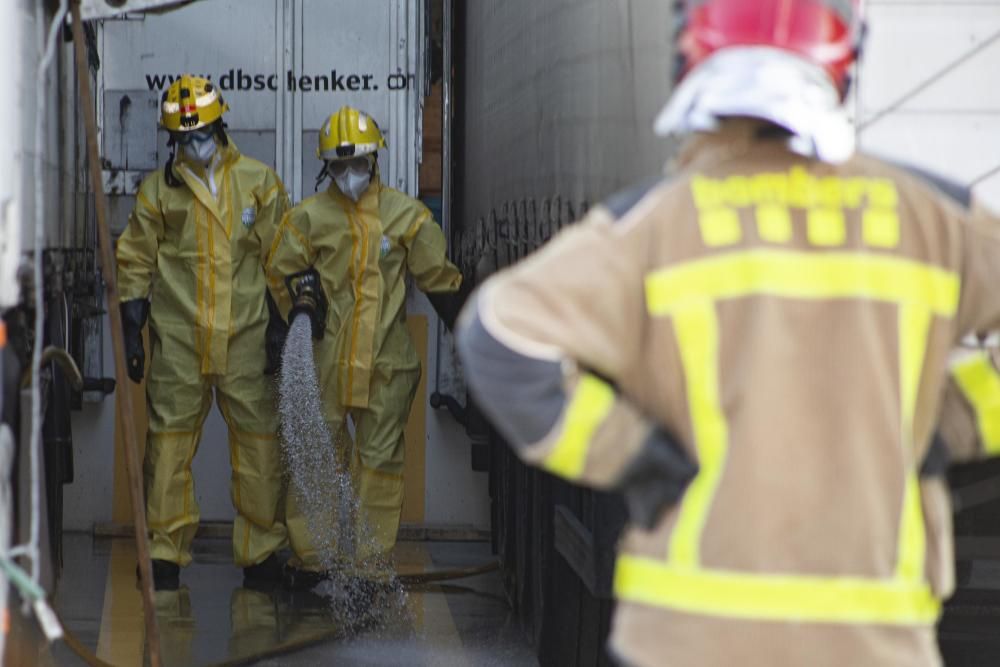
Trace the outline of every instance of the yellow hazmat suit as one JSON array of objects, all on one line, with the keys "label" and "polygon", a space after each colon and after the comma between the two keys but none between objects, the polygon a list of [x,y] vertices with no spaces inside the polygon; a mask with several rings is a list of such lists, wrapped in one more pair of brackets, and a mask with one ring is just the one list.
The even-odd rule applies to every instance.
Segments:
[{"label": "yellow hazmat suit", "polygon": [[[403,496],[404,429],[420,375],[420,361],[405,326],[406,273],[412,274],[419,289],[429,293],[458,291],[462,278],[457,268],[446,259],[446,239],[424,204],[402,193],[382,185],[376,173],[371,183],[357,203],[345,196],[335,184],[293,208],[281,223],[267,262],[268,282],[284,316],[288,314],[292,303],[283,279],[311,267],[317,269],[330,304],[324,339],[316,341],[314,351],[326,419],[331,435],[341,433],[348,412],[357,428],[353,465],[361,505],[380,556],[388,556],[396,542]],[[303,516],[295,505],[294,494],[289,494],[286,516],[290,542],[304,569],[317,569],[320,565]],[[372,555],[370,545],[357,544],[358,563]]]},{"label": "yellow hazmat suit", "polygon": [[119,289],[122,301],[149,298],[151,357],[147,385],[149,429],[144,467],[148,522],[152,536],[151,557],[184,565],[191,561],[190,546],[200,520],[190,468],[214,394],[229,429],[232,501],[237,511],[233,534],[234,562],[243,567],[257,564],[286,543],[286,531],[278,519],[281,479],[280,455],[272,385],[265,377],[266,284],[262,264],[289,201],[282,184],[270,167],[240,154],[231,141],[220,148],[207,169],[179,157],[172,170],[182,184],[170,188],[162,170],[149,175],[141,185],[134,211],[117,247]]}]

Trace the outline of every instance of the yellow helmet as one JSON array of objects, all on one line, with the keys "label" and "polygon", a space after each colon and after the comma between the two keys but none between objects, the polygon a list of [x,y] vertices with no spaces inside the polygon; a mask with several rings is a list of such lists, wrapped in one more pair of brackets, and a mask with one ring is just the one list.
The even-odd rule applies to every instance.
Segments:
[{"label": "yellow helmet", "polygon": [[229,108],[222,98],[217,87],[205,78],[185,74],[171,84],[162,97],[160,123],[166,130],[173,132],[188,132],[210,125],[220,118]]},{"label": "yellow helmet", "polygon": [[378,149],[387,147],[383,134],[374,119],[366,113],[345,105],[329,117],[320,131],[317,157],[323,160],[344,160],[376,153]]}]

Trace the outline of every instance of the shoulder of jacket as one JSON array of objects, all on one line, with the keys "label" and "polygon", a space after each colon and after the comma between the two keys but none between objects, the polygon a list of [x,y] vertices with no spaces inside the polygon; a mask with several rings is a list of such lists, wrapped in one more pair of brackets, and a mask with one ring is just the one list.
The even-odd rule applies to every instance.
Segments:
[{"label": "shoulder of jacket", "polygon": [[164,168],[162,167],[150,172],[143,177],[139,187],[139,193],[151,201],[155,201],[164,189],[168,189],[165,181]]},{"label": "shoulder of jacket", "polygon": [[972,192],[971,188],[925,168],[900,161],[877,156],[866,155],[862,157],[874,163],[882,165],[892,171],[904,174],[928,188],[936,194],[942,196],[963,209],[968,210],[972,204]]},{"label": "shoulder of jacket", "polygon": [[601,203],[600,207],[607,211],[615,222],[623,219],[651,195],[662,190],[662,188],[676,183],[678,179],[660,174],[646,179],[638,183],[628,187],[610,196]]},{"label": "shoulder of jacket", "polygon": [[275,170],[268,165],[250,156],[240,153],[233,164],[233,168],[238,171],[254,175],[262,181],[272,180],[277,181],[279,180]]},{"label": "shoulder of jacket", "polygon": [[302,200],[290,208],[288,214],[291,215],[307,215],[309,213],[333,203],[328,195],[325,191],[316,193]]},{"label": "shoulder of jacket", "polygon": [[408,213],[422,214],[429,211],[428,207],[420,200],[400,191],[390,187],[382,185],[379,197],[379,205],[383,213],[390,212],[404,215]]},{"label": "shoulder of jacket", "polygon": [[401,191],[386,185],[382,183],[380,193],[380,201],[399,206],[409,204],[419,206],[424,206],[421,201]]}]

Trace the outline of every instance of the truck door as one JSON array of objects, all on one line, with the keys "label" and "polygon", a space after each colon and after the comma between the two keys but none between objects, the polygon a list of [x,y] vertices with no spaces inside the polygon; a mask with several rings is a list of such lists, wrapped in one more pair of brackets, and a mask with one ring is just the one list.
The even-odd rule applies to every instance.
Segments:
[{"label": "truck door", "polygon": [[[183,72],[207,77],[218,85],[231,110],[225,116],[230,136],[242,152],[275,168],[295,204],[313,193],[320,163],[316,156],[318,130],[329,114],[346,103],[368,110],[384,130],[390,149],[382,158],[382,174],[387,184],[415,196],[417,192],[423,78],[424,2],[409,0],[359,3],[355,0],[207,0],[162,14],[135,12],[99,24],[98,116],[101,120],[104,189],[110,196],[112,232],[117,235],[124,229],[143,176],[163,167],[169,155],[166,132],[158,127],[158,104],[163,91]],[[202,520],[231,520],[233,516],[228,487],[229,469],[226,427],[214,409],[205,424],[200,451],[193,467]],[[127,522],[127,492],[119,469],[113,522]],[[139,434],[145,433],[145,415],[136,416]],[[135,405],[145,405],[144,396],[137,390]]]}]

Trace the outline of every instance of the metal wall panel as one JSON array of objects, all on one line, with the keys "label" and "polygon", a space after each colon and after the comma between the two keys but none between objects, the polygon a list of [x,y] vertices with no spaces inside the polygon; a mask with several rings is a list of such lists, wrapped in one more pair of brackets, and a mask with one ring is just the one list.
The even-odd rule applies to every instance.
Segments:
[{"label": "metal wall panel", "polygon": [[128,20],[109,20],[102,23],[101,90],[155,90],[158,95],[169,85],[169,77],[187,72],[208,76],[219,85],[230,108],[225,120],[234,129],[269,129],[274,127],[277,92],[266,87],[259,90],[242,86],[236,75],[240,70],[252,76],[276,74],[274,36],[275,0],[209,0],[195,3],[162,15],[130,14]]},{"label": "metal wall panel", "polygon": [[320,166],[315,154],[318,131],[329,115],[343,105],[352,105],[364,110],[374,118],[385,134],[389,147],[380,157],[383,180],[391,186],[415,195],[417,191],[416,175],[419,158],[419,126],[422,95],[417,88],[422,82],[420,77],[423,25],[423,4],[418,0],[396,0],[392,2],[368,3],[362,12],[354,0],[305,0],[302,4],[303,19],[302,50],[303,72],[328,77],[330,90],[302,95],[302,148],[303,198],[313,193],[314,177]]},{"label": "metal wall panel", "polygon": [[81,0],[81,16],[84,21],[109,17],[126,12],[157,8],[165,8],[187,0],[116,0],[112,2],[108,0]]},{"label": "metal wall panel", "polygon": [[[14,87],[7,93],[19,108],[11,120],[20,123],[16,138],[11,143],[15,147],[14,164],[11,186],[20,186],[10,199],[14,207],[3,213],[20,222],[21,251],[30,252],[35,246],[36,190],[42,189],[42,231],[44,247],[58,246],[63,239],[65,229],[73,227],[73,221],[63,220],[61,206],[63,168],[71,156],[64,155],[64,147],[60,140],[63,94],[60,71],[63,49],[70,47],[57,38],[53,60],[47,72],[43,95],[44,110],[37,108],[37,70],[53,13],[38,3],[17,0],[14,20],[20,23],[14,30],[19,33],[18,53],[13,62],[15,73]],[[36,148],[36,132],[40,124],[43,135],[43,144]],[[41,161],[41,179],[37,178],[35,168]],[[10,286],[0,287],[0,294],[6,293]]]},{"label": "metal wall panel", "polygon": [[114,169],[151,170],[156,169],[158,162],[157,157],[156,134],[158,111],[158,96],[156,92],[147,90],[105,90],[103,107],[104,149],[102,156],[106,162],[106,167]]},{"label": "metal wall panel", "polygon": [[[20,201],[21,172],[23,168],[23,161],[19,158],[23,139],[21,107],[17,104],[2,104],[0,108],[0,308],[9,308],[17,303],[20,295],[17,274],[21,258],[21,238],[23,229]],[[8,64],[19,62],[23,54],[33,53],[27,49],[33,45],[22,47],[23,26],[28,25],[27,3],[21,1],[0,5],[0,61],[9,65],[0,67],[0,87],[16,96],[23,94],[22,80],[28,67],[13,67]]]},{"label": "metal wall panel", "polygon": [[1000,88],[995,84],[1000,66],[1000,3],[971,0],[869,0],[868,7],[869,36],[859,73],[855,108],[861,146],[864,150],[930,169],[974,189],[975,194],[1000,212]]},{"label": "metal wall panel", "polygon": [[559,196],[563,202],[592,203],[661,169],[670,147],[653,135],[651,122],[669,95],[672,57],[671,4],[654,0],[590,0],[582,2],[541,3],[528,0],[489,0],[466,3],[465,40],[467,44],[464,99],[465,145],[456,180],[465,205],[457,217],[458,226],[502,215],[502,207],[525,200],[539,202]]}]

